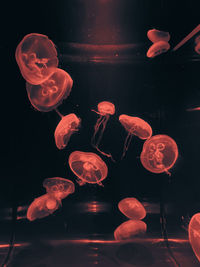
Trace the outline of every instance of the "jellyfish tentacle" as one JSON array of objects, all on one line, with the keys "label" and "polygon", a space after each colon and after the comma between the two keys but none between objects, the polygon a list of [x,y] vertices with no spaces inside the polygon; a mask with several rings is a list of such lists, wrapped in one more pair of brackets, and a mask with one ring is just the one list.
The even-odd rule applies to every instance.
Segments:
[{"label": "jellyfish tentacle", "polygon": [[102,128],[97,141],[96,144],[97,147],[101,141],[103,134],[105,130],[105,128],[107,124],[109,117],[109,115],[107,115],[103,117],[102,124]]},{"label": "jellyfish tentacle", "polygon": [[121,161],[124,157],[129,147],[133,136],[131,132],[129,132],[125,140],[123,151],[123,153],[121,159]]},{"label": "jellyfish tentacle", "polygon": [[100,115],[100,116],[97,121],[94,127],[94,133],[92,137],[91,142],[92,146],[94,146],[94,148],[96,144],[95,140],[97,133],[98,132],[100,127],[104,120],[104,116]]}]

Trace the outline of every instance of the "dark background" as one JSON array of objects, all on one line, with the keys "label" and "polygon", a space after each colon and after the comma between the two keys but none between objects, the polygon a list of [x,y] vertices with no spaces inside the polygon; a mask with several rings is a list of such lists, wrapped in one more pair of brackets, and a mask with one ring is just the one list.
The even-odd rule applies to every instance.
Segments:
[{"label": "dark background", "polygon": [[[74,85],[70,95],[59,108],[62,114],[75,113],[82,119],[82,126],[79,132],[72,136],[67,148],[59,152],[54,143],[54,131],[59,120],[58,116],[54,111],[47,113],[38,112],[31,106],[26,93],[25,84],[15,60],[15,50],[18,44],[25,35],[33,32],[45,34],[56,44],[61,60],[63,52],[58,44],[67,42],[98,44],[112,44],[141,43],[147,46],[151,44],[146,35],[147,29],[154,28],[170,32],[171,36],[170,44],[172,48],[199,24],[199,9],[195,0],[190,1],[108,0],[93,0],[85,1],[81,0],[59,1],[6,1],[1,4],[1,69],[1,165],[1,177],[0,198],[2,205],[9,205],[13,201],[20,203],[30,202],[36,197],[46,192],[42,185],[44,178],[58,176],[76,180],[68,166],[68,155],[75,150],[96,152],[90,145],[90,139],[98,116],[90,110],[95,109],[100,101],[107,100],[113,102],[116,107],[116,114],[110,118],[102,142],[102,148],[111,152],[118,161],[115,165],[108,159],[102,156],[109,168],[109,173],[103,187],[87,185],[83,187],[76,186],[76,192],[72,197],[75,201],[93,198],[109,201],[117,202],[124,197],[135,196],[142,200],[148,198],[159,199],[162,194],[168,199],[183,204],[199,200],[199,183],[200,112],[186,112],[186,108],[200,104],[199,71],[200,65],[198,55],[194,55],[194,38],[178,51],[175,56],[168,53],[152,60],[147,60],[142,57],[141,62],[116,63],[110,64],[86,63],[60,61],[60,67],[68,71],[74,80]],[[149,122],[153,129],[154,134],[166,134],[174,138],[179,148],[179,158],[172,172],[171,182],[166,174],[153,174],[144,169],[140,162],[139,156],[141,152],[143,142],[135,137],[124,160],[120,160],[126,133],[118,120],[119,114],[126,114],[141,117]]]}]

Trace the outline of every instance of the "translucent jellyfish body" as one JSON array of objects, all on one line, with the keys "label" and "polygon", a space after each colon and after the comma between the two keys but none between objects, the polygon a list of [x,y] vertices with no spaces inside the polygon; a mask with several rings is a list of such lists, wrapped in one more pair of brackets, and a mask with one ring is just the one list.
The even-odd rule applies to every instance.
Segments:
[{"label": "translucent jellyfish body", "polygon": [[196,213],[191,219],[188,227],[189,241],[194,252],[198,260],[200,261],[200,213]]},{"label": "translucent jellyfish body", "polygon": [[[115,111],[115,107],[112,103],[107,101],[103,101],[98,104],[98,111],[92,110],[98,114],[99,114],[99,117],[94,127],[94,133],[92,137],[91,142],[92,146],[96,149],[102,154],[112,159],[112,157],[110,153],[106,153],[99,149],[99,145],[102,139],[103,134],[105,130],[110,115],[114,115]],[[98,133],[98,137],[96,140],[96,136]],[[100,129],[101,127],[101,131]]]},{"label": "translucent jellyfish body", "polygon": [[147,55],[148,58],[153,58],[168,51],[170,48],[170,46],[168,42],[162,41],[161,41],[154,43],[148,50],[146,55]]},{"label": "translucent jellyfish body", "polygon": [[27,82],[31,84],[37,85],[46,81],[55,71],[58,65],[57,51],[53,42],[46,36],[41,34],[36,33],[32,33],[25,36],[22,40],[17,47],[15,55],[17,63],[20,69],[22,75]]},{"label": "translucent jellyfish body", "polygon": [[146,211],[142,204],[135,198],[131,198],[133,197],[129,198],[125,198],[123,199],[118,203],[118,207],[121,212],[127,217],[130,219],[136,220],[140,220],[144,218],[146,215]]},{"label": "translucent jellyfish body", "polygon": [[116,240],[128,240],[133,238],[136,236],[137,236],[141,235],[145,233],[147,229],[147,226],[145,222],[138,220],[129,220],[123,223],[115,229],[114,234],[115,241]]},{"label": "translucent jellyfish body", "polygon": [[108,171],[107,165],[105,163],[97,154],[89,152],[88,152],[75,151],[70,154],[68,162],[71,169],[74,174],[78,177],[78,181],[79,185],[84,185],[82,184],[88,183],[102,185],[101,181],[102,181],[107,177]]},{"label": "translucent jellyfish body", "polygon": [[37,198],[32,202],[27,211],[27,219],[31,221],[33,221],[37,219],[43,218],[48,216],[54,212],[60,207],[61,203],[56,198],[49,194],[45,194]]},{"label": "translucent jellyfish body", "polygon": [[143,140],[150,138],[152,135],[152,129],[150,125],[145,121],[142,119],[138,117],[134,117],[123,114],[119,116],[119,120],[122,125],[128,133],[127,137],[125,140],[124,147],[123,151],[122,158],[125,156],[126,152],[128,149],[132,139],[133,134]]},{"label": "translucent jellyfish body", "polygon": [[61,200],[65,198],[70,194],[74,193],[75,189],[74,183],[70,180],[64,178],[58,177],[54,177],[52,178],[48,178],[44,180],[43,185],[45,188],[47,193],[51,195],[56,198],[56,199]]},{"label": "translucent jellyfish body", "polygon": [[73,83],[73,81],[68,73],[61,69],[57,68],[50,78],[43,83],[38,85],[34,85],[27,83],[26,82],[26,87],[28,95],[28,97],[32,105],[38,110],[43,112],[47,112],[52,110],[59,106],[65,98],[67,98],[70,94]]},{"label": "translucent jellyfish body", "polygon": [[200,55],[200,41],[195,47],[195,49],[196,53]]},{"label": "translucent jellyfish body", "polygon": [[152,29],[148,31],[147,34],[148,39],[152,42],[155,43],[159,41],[162,41],[169,42],[170,38],[170,36],[169,32],[162,31],[154,29]]},{"label": "translucent jellyfish body", "polygon": [[77,117],[74,113],[72,113],[62,117],[55,130],[54,136],[56,145],[58,149],[64,149],[67,145],[71,136],[74,132],[78,131],[79,127],[80,127],[81,119]]},{"label": "translucent jellyfish body", "polygon": [[149,139],[145,141],[140,157],[142,165],[149,171],[155,173],[160,173],[165,172],[169,174],[168,170],[173,167],[178,157],[178,148],[176,142],[170,137],[166,135],[157,135],[153,136]]}]

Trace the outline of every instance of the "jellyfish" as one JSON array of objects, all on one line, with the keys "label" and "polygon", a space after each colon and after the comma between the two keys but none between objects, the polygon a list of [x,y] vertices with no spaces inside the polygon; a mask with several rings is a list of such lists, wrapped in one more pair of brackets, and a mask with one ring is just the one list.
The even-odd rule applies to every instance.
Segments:
[{"label": "jellyfish", "polygon": [[152,29],[148,31],[147,34],[148,39],[152,42],[155,43],[160,41],[169,42],[170,38],[170,36],[169,32],[160,31],[155,29]]},{"label": "jellyfish", "polygon": [[40,84],[46,81],[55,71],[58,66],[57,51],[53,42],[46,36],[41,34],[36,33],[32,33],[25,36],[16,48],[15,57],[20,70],[23,77],[28,83],[36,85]]},{"label": "jellyfish", "polygon": [[125,140],[123,152],[121,159],[122,158],[125,156],[126,152],[128,149],[131,142],[132,138],[133,135],[137,136],[141,139],[144,140],[150,138],[152,135],[152,129],[150,125],[145,121],[142,119],[138,117],[134,117],[123,114],[119,116],[119,120],[122,125],[128,133],[128,134]]},{"label": "jellyfish", "polygon": [[200,261],[200,213],[196,213],[191,219],[188,227],[189,241],[192,248],[198,260]]},{"label": "jellyfish", "polygon": [[80,126],[81,120],[81,119],[77,117],[74,113],[72,113],[65,116],[62,116],[61,114],[61,120],[58,124],[55,130],[54,136],[56,145],[58,149],[64,149],[67,145],[69,141],[71,136],[73,133],[78,131]]},{"label": "jellyfish", "polygon": [[[111,158],[114,161],[111,154],[110,153],[106,153],[99,149],[99,145],[100,143],[104,132],[110,115],[114,115],[115,111],[115,107],[112,103],[107,101],[103,101],[98,104],[98,111],[92,110],[92,111],[96,112],[100,116],[97,121],[94,127],[94,133],[91,140],[91,143],[94,148],[102,154],[106,156]],[[100,127],[102,127],[98,137],[96,141],[96,136],[99,131]]]},{"label": "jellyfish", "polygon": [[195,52],[200,55],[200,41],[195,47]]},{"label": "jellyfish", "polygon": [[74,193],[75,189],[74,183],[70,180],[64,178],[58,177],[54,177],[52,178],[46,178],[43,183],[43,186],[46,190],[47,194],[51,195],[55,198],[60,201],[65,198],[70,194]]},{"label": "jellyfish", "polygon": [[57,68],[50,78],[43,83],[38,85],[34,85],[27,83],[26,82],[26,87],[28,95],[28,97],[32,105],[38,110],[43,112],[47,112],[52,110],[59,106],[62,102],[65,99],[69,96],[73,83],[73,81],[68,73],[61,69]]},{"label": "jellyfish", "polygon": [[84,185],[85,183],[96,184],[103,186],[101,182],[102,181],[107,177],[108,171],[107,165],[105,163],[97,154],[89,152],[88,152],[75,151],[70,154],[68,161],[70,168],[72,171],[77,177],[77,181],[80,185]]},{"label": "jellyfish", "polygon": [[114,232],[114,236],[115,240],[121,241],[122,240],[129,240],[135,237],[141,235],[145,233],[147,229],[147,226],[145,222],[138,220],[128,220],[117,227]]},{"label": "jellyfish", "polygon": [[170,48],[170,46],[168,42],[163,41],[159,41],[157,42],[150,46],[150,47],[147,52],[147,54],[146,54],[148,58],[153,58],[168,51]]},{"label": "jellyfish", "polygon": [[146,215],[146,211],[142,204],[135,198],[131,197],[129,198],[125,198],[121,200],[118,204],[118,207],[121,212],[127,217],[130,219],[135,220],[139,220],[143,219]]},{"label": "jellyfish", "polygon": [[50,194],[46,194],[36,198],[35,198],[28,208],[27,213],[27,219],[31,221],[33,221],[37,219],[43,218],[48,216],[54,212],[61,206],[61,202],[52,195]]},{"label": "jellyfish", "polygon": [[142,165],[149,171],[153,173],[160,173],[165,172],[170,175],[171,175],[169,171],[168,170],[172,168],[174,165],[178,157],[178,148],[176,142],[170,137],[166,135],[156,135],[149,138],[151,139],[146,140],[143,146],[143,149],[141,153],[140,158]]}]

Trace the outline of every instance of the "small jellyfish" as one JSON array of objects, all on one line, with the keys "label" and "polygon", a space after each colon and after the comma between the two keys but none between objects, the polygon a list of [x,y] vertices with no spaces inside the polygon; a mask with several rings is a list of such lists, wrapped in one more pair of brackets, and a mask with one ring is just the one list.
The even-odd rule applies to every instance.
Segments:
[{"label": "small jellyfish", "polygon": [[27,219],[31,221],[33,221],[36,219],[38,219],[43,218],[48,216],[54,212],[61,206],[61,202],[50,194],[46,194],[34,199],[34,200],[30,205],[27,211]]},{"label": "small jellyfish", "polygon": [[162,41],[161,41],[154,43],[148,50],[146,55],[147,55],[148,58],[153,58],[168,51],[170,48],[170,46],[168,42]]},{"label": "small jellyfish", "polygon": [[147,229],[147,226],[145,222],[138,220],[128,220],[117,227],[114,232],[114,236],[115,240],[121,241],[122,240],[129,240],[135,237],[141,235],[145,233]]},{"label": "small jellyfish", "polygon": [[[104,132],[110,115],[114,115],[115,111],[115,107],[112,103],[107,101],[103,101],[98,104],[98,111],[92,110],[93,111],[100,115],[94,127],[94,133],[91,140],[91,143],[94,148],[102,154],[106,156],[111,158],[113,161],[112,156],[110,153],[106,153],[99,149],[99,145],[100,143]],[[96,141],[96,136],[99,131],[100,127],[102,127],[98,137]]]},{"label": "small jellyfish", "polygon": [[58,66],[57,51],[53,42],[46,36],[41,34],[36,33],[32,33],[25,36],[19,44],[16,49],[15,57],[18,65],[20,69],[22,75],[27,82],[31,84],[37,85],[42,83],[46,81],[55,71]]},{"label": "small jellyfish", "polygon": [[143,219],[146,215],[146,211],[142,204],[135,198],[131,197],[132,198],[125,198],[121,200],[118,204],[118,207],[121,212],[127,217],[130,219],[135,220],[139,220]]},{"label": "small jellyfish", "polygon": [[147,34],[148,39],[152,42],[155,43],[160,41],[169,42],[170,38],[170,36],[169,32],[166,32],[154,29],[152,29],[148,31]]},{"label": "small jellyfish", "polygon": [[70,194],[74,193],[75,189],[74,183],[70,180],[64,178],[58,177],[54,177],[52,178],[46,178],[43,183],[43,186],[46,190],[46,192],[54,197],[58,200],[61,200],[65,198]]},{"label": "small jellyfish", "polygon": [[119,120],[122,125],[128,133],[128,134],[125,140],[124,147],[123,151],[122,158],[125,156],[126,152],[128,149],[131,142],[132,138],[133,135],[137,136],[141,139],[144,140],[150,138],[152,135],[152,129],[150,125],[145,121],[142,118],[130,116],[123,114],[119,116]]},{"label": "small jellyfish", "polygon": [[55,130],[54,136],[55,138],[55,142],[58,149],[64,149],[67,145],[69,141],[71,136],[73,133],[78,131],[80,126],[81,120],[81,119],[77,117],[74,113],[72,113],[65,116],[62,116],[61,120],[58,124]]},{"label": "small jellyfish", "polygon": [[195,47],[195,49],[196,53],[200,55],[200,41]]},{"label": "small jellyfish", "polygon": [[69,96],[73,83],[73,81],[70,76],[67,72],[61,69],[57,68],[50,78],[43,83],[39,85],[34,85],[27,83],[26,82],[26,87],[28,95],[28,97],[32,105],[38,110],[43,112],[47,112],[52,110],[59,106],[62,102],[65,99]]},{"label": "small jellyfish", "polygon": [[88,183],[102,185],[101,181],[102,181],[107,177],[108,171],[107,165],[105,163],[97,154],[89,152],[88,152],[75,151],[70,154],[68,161],[70,168],[72,171],[78,178],[77,182],[81,185]]},{"label": "small jellyfish", "polygon": [[178,157],[178,148],[176,142],[170,137],[166,135],[156,135],[149,138],[151,139],[146,140],[143,146],[143,149],[141,153],[140,158],[142,165],[149,171],[155,173],[160,173],[165,172],[170,175],[171,175],[168,170],[172,168],[176,161]]},{"label": "small jellyfish", "polygon": [[200,213],[196,213],[191,219],[188,227],[189,241],[192,248],[198,260],[200,261]]}]

